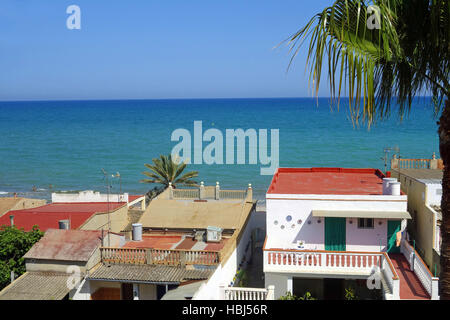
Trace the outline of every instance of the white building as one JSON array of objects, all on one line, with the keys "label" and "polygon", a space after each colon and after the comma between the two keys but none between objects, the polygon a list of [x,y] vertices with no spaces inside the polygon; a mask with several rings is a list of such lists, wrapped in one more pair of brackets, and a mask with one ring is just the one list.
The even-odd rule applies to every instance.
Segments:
[{"label": "white building", "polygon": [[[369,291],[374,288],[367,281],[370,276],[371,283],[380,288],[379,294],[387,299],[409,298],[414,299],[437,297],[437,281],[418,255],[405,239],[407,222],[411,217],[407,210],[407,196],[400,193],[400,183],[393,179],[386,179],[381,171],[372,169],[313,168],[305,169],[294,169],[280,168],[275,174],[266,195],[267,217],[267,235],[264,247],[264,267],[266,286],[275,285],[275,299],[289,292],[300,297],[308,291],[318,298],[337,299],[343,297],[344,289],[351,287],[359,294],[374,296],[376,291]],[[401,266],[409,264],[415,269],[413,273]],[[403,279],[414,276],[416,283]],[[400,286],[402,286],[402,296],[400,296]]]}]

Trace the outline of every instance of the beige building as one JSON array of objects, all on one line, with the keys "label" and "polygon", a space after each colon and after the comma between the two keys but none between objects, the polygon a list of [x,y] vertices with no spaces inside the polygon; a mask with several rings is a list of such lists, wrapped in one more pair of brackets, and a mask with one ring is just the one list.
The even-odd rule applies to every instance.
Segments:
[{"label": "beige building", "polygon": [[121,247],[101,247],[101,263],[91,270],[85,285],[74,295],[74,299],[92,299],[96,300],[111,299],[133,300],[210,299],[219,299],[222,292],[220,288],[234,282],[237,271],[251,255],[251,235],[254,225],[256,203],[252,199],[252,190],[250,186],[245,190],[221,190],[219,185],[208,187],[202,185],[197,189],[174,189],[170,187],[150,202],[145,211],[136,223],[127,225],[125,232],[129,241]]},{"label": "beige building", "polygon": [[401,183],[402,191],[408,195],[408,211],[412,215],[412,220],[408,225],[408,231],[412,240],[414,240],[417,251],[421,254],[428,266],[433,273],[439,274],[440,263],[439,259],[441,239],[440,234],[440,225],[442,218],[440,208],[442,193],[442,181],[443,173],[442,160],[433,158],[431,159],[400,159],[394,158],[391,162],[391,176],[398,179]]},{"label": "beige building", "polygon": [[33,199],[18,197],[0,197],[0,217],[7,213],[9,211],[13,210],[17,210],[33,208],[45,205],[46,204],[46,200],[40,199]]}]

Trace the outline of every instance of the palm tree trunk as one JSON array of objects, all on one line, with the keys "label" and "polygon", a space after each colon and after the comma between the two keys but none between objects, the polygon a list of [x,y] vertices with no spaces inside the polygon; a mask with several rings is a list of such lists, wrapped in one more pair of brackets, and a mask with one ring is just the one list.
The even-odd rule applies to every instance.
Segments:
[{"label": "palm tree trunk", "polygon": [[440,293],[440,298],[443,300],[450,300],[450,211],[450,133],[450,110],[449,101],[446,100],[445,106],[439,122],[439,131],[440,154],[444,164],[444,170],[442,184],[443,193],[442,193],[441,208],[442,212],[441,235],[442,239],[440,265],[441,263],[441,270],[439,283]]}]

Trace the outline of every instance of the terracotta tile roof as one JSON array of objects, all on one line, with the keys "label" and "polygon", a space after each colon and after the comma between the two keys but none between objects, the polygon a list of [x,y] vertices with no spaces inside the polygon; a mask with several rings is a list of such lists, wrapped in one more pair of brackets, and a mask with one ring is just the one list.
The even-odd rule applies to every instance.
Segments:
[{"label": "terracotta tile roof", "polygon": [[[45,234],[24,256],[24,258],[31,259],[43,259],[69,261],[83,261],[87,262],[97,248],[97,247],[101,246],[101,240],[102,232],[98,230],[93,231],[77,230],[48,229]],[[103,235],[106,236],[106,231]]]},{"label": "terracotta tile roof", "polygon": [[269,194],[312,194],[321,195],[325,194],[330,195],[382,195],[382,179],[384,176],[380,170],[374,169],[358,169],[336,168],[279,168],[273,178],[270,186],[267,192]]},{"label": "terracotta tile roof", "polygon": [[180,267],[175,267],[159,265],[144,265],[122,264],[112,264],[110,265],[102,264],[86,278],[90,280],[119,280],[123,282],[140,282],[151,283],[178,284],[183,281],[190,280],[199,280],[208,279],[214,270],[212,269],[198,269],[190,270]]},{"label": "terracotta tile roof", "polygon": [[[27,231],[31,230],[34,225],[38,225],[40,230],[44,231],[50,228],[59,228],[58,224],[59,220],[64,220],[69,219],[71,229],[77,229],[92,216],[97,213],[107,212],[108,210],[113,211],[125,205],[125,203],[54,203],[35,208],[22,210],[15,210],[10,212],[14,217],[14,224],[19,228],[23,228]],[[9,213],[1,217],[0,218],[0,225],[10,225]]]},{"label": "terracotta tile roof", "polygon": [[70,290],[67,287],[67,280],[70,275],[71,274],[50,272],[27,272],[17,279],[10,285],[0,292],[0,300],[60,300],[64,298]]},{"label": "terracotta tile roof", "polygon": [[130,241],[125,244],[122,248],[149,248],[166,249],[170,249],[177,243],[181,241],[182,237],[181,235],[175,236],[144,236],[142,237],[142,241]]}]

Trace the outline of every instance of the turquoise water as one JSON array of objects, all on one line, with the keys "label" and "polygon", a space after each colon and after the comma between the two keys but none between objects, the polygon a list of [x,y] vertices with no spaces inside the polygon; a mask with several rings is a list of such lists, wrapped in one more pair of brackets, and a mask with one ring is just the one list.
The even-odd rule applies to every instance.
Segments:
[{"label": "turquoise water", "polygon": [[[341,103],[341,112],[330,112],[327,99],[320,99],[318,108],[315,99],[228,99],[206,100],[72,101],[37,102],[0,102],[0,197],[17,191],[20,195],[48,198],[51,190],[77,190],[91,189],[106,191],[101,167],[111,173],[120,172],[122,179],[122,189],[132,194],[145,192],[150,186],[139,183],[145,169],[144,164],[160,154],[168,154],[177,143],[170,140],[173,130],[184,127],[193,133],[194,120],[203,121],[203,131],[212,128],[219,129],[225,135],[225,129],[279,129],[280,167],[306,167],[317,166],[378,168],[384,170],[383,148],[399,146],[401,157],[430,157],[434,151],[438,155],[437,125],[428,99],[416,101],[410,116],[401,123],[396,114],[388,121],[377,124],[369,131],[365,128],[354,128],[345,110],[347,105]],[[270,183],[272,176],[260,176],[260,165],[203,165],[189,166],[199,172],[199,179],[210,185],[219,180],[222,188],[244,188],[251,182],[257,197],[262,198]],[[113,192],[119,192],[119,182],[116,178],[113,182]],[[33,185],[37,187],[37,192],[31,192]]]}]

